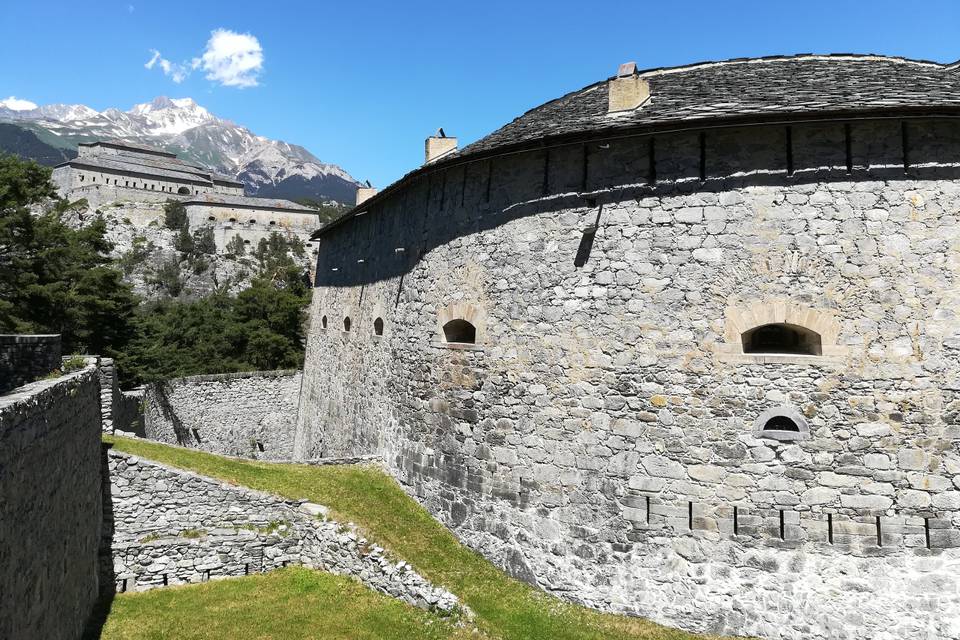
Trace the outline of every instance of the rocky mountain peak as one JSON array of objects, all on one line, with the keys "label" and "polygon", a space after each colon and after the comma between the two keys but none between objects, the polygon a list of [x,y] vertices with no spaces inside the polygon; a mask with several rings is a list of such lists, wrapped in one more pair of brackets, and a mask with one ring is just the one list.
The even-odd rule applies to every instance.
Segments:
[{"label": "rocky mountain peak", "polygon": [[358,182],[339,166],[321,161],[301,146],[256,135],[248,129],[217,117],[189,97],[177,98],[158,96],[151,101],[135,105],[126,112],[111,108],[98,112],[83,105],[53,104],[25,110],[15,110],[0,102],[0,122],[10,122],[39,133],[47,140],[54,139],[58,149],[75,150],[78,143],[99,139],[113,139],[156,147],[177,153],[184,160],[244,181],[248,195],[294,199],[305,198],[352,203]]}]

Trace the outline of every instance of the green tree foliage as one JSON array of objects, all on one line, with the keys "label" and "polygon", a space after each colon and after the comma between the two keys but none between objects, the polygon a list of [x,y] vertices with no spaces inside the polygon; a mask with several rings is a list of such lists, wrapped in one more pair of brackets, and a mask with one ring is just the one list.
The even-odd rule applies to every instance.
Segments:
[{"label": "green tree foliage", "polygon": [[231,240],[226,244],[226,252],[231,255],[237,257],[243,257],[246,253],[246,248],[243,239],[239,234],[235,234]]},{"label": "green tree foliage", "polygon": [[273,279],[258,276],[249,288],[234,296],[221,292],[199,300],[184,302],[165,300],[144,306],[136,316],[137,333],[127,352],[119,361],[125,385],[204,373],[218,373],[298,367],[302,365],[305,341],[304,326],[304,309],[309,300],[310,288],[296,267],[275,273]]},{"label": "green tree foliage", "polygon": [[182,202],[172,200],[168,200],[164,205],[164,223],[166,227],[172,230],[181,230],[189,227],[189,222],[186,209]]},{"label": "green tree foliage", "polygon": [[302,259],[304,252],[304,246],[301,240],[294,236],[286,236],[273,231],[268,238],[261,238],[253,254],[257,264],[259,275],[272,279],[279,274],[296,265],[290,254]]},{"label": "green tree foliage", "polygon": [[197,254],[216,255],[216,245],[213,227],[209,226],[204,226],[194,232],[193,238],[194,252]]},{"label": "green tree foliage", "polygon": [[72,206],[61,200],[53,200],[54,206],[44,214],[32,215],[30,209],[56,197],[55,189],[49,181],[50,169],[9,156],[0,158],[0,331],[17,333],[32,332],[61,334],[63,351],[116,355],[133,335],[129,322],[138,301],[107,255],[112,246],[105,238],[105,222],[99,218],[83,229],[73,230],[61,222],[61,216]]}]

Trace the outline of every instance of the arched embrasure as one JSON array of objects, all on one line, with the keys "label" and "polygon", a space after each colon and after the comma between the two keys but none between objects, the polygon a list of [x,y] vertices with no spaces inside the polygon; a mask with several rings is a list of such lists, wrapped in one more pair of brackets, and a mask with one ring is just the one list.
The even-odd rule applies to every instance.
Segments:
[{"label": "arched embrasure", "polygon": [[443,325],[443,330],[445,342],[449,343],[476,344],[476,327],[471,323],[462,319],[454,319]]},{"label": "arched embrasure", "polygon": [[776,323],[758,326],[741,334],[743,353],[750,354],[778,354],[811,355],[817,356],[822,354],[822,340],[820,334],[804,327],[786,323]]}]

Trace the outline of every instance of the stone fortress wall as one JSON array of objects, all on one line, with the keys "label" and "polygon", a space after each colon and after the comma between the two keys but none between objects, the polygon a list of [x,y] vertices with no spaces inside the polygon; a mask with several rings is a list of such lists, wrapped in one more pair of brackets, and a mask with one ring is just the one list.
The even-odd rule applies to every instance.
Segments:
[{"label": "stone fortress wall", "polygon": [[60,378],[31,383],[0,397],[0,567],[0,637],[22,640],[73,640],[79,638],[98,595],[97,562],[102,520],[101,503],[100,399],[97,375],[92,366]]},{"label": "stone fortress wall", "polygon": [[114,581],[117,592],[138,590],[252,574],[297,564],[354,577],[372,588],[422,608],[451,611],[460,604],[456,596],[429,583],[406,564],[388,559],[381,548],[369,544],[356,530],[326,517],[326,508],[315,504],[283,501],[274,496],[225,483],[118,452],[108,452],[110,486],[104,497],[108,504],[110,539],[101,562],[104,580]]},{"label": "stone fortress wall", "polygon": [[219,184],[208,185],[201,182],[191,183],[181,180],[151,175],[141,175],[92,169],[81,169],[70,167],[54,171],[52,179],[61,192],[81,190],[90,194],[90,199],[104,199],[108,194],[123,200],[137,200],[154,197],[162,199],[178,195],[182,196],[206,194],[243,195],[243,188]]},{"label": "stone fortress wall", "polygon": [[43,335],[6,334],[0,336],[0,393],[4,393],[12,389],[38,379],[59,368],[61,363],[61,342],[59,334]]},{"label": "stone fortress wall", "polygon": [[143,398],[145,436],[153,440],[195,448],[218,454],[266,460],[290,460],[293,456],[293,444],[302,373],[294,370],[194,376],[151,384],[146,387]]},{"label": "stone fortress wall", "polygon": [[[777,638],[960,638],[960,453],[960,323],[956,322],[960,299],[960,121],[930,118],[844,121],[664,132],[514,153],[426,172],[366,213],[322,235],[295,449],[298,458],[381,453],[399,480],[464,541],[518,577],[563,597],[685,628]],[[820,334],[820,355],[747,354],[740,337],[770,322]],[[476,344],[447,343],[443,327],[450,320],[468,320],[476,330]],[[799,428],[794,434],[762,432],[770,416],[789,417]]]}]

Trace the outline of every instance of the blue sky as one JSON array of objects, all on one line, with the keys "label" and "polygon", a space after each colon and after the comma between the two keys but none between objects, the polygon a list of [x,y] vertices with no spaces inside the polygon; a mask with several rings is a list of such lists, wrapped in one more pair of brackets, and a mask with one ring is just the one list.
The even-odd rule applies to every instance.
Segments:
[{"label": "blue sky", "polygon": [[[260,134],[304,145],[323,160],[340,164],[357,178],[385,186],[422,162],[423,139],[441,125],[463,143],[473,141],[540,103],[613,74],[620,62],[635,60],[641,68],[736,57],[805,52],[870,52],[944,61],[960,60],[960,1],[907,2],[882,0],[781,2],[774,0],[655,2],[552,1],[412,2],[162,1],[29,2],[6,0],[0,10],[0,99],[11,95],[38,103],[82,103],[99,110],[113,106],[124,109],[157,96],[192,97],[215,114],[243,125]],[[245,72],[213,57],[191,69],[191,60],[201,58],[215,30],[252,35],[261,52],[247,51]],[[160,65],[144,68],[155,52],[188,75],[178,84]]]}]

